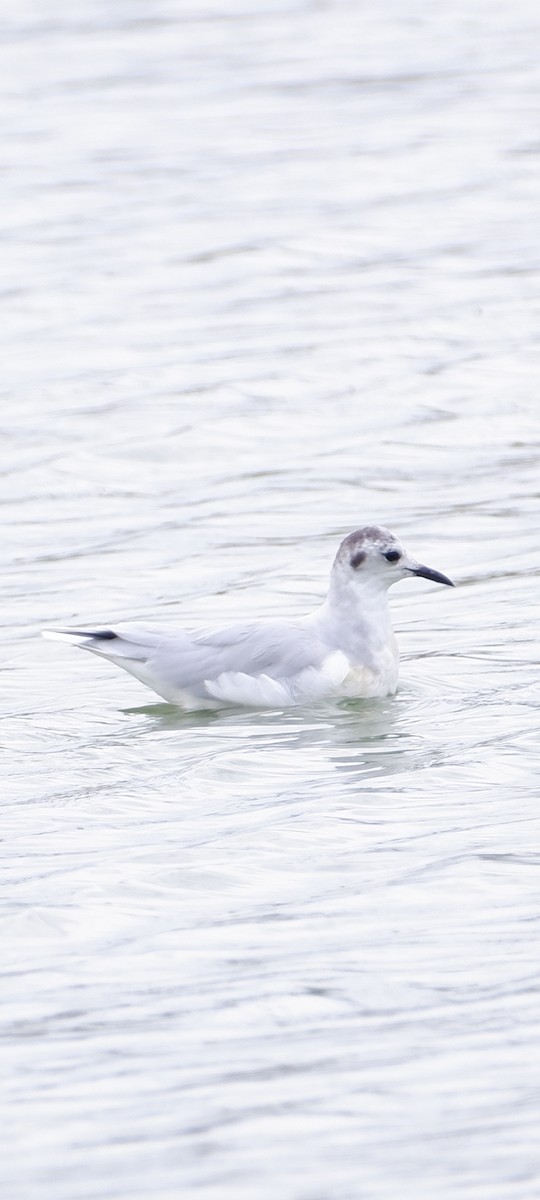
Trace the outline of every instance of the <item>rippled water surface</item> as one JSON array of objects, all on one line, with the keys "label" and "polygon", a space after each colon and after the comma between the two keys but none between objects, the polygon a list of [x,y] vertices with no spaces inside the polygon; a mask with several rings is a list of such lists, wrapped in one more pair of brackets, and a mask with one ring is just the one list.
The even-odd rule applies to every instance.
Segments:
[{"label": "rippled water surface", "polygon": [[[364,4],[342,0],[71,0],[26,0],[4,12],[1,80],[3,135],[1,490],[3,509],[2,1111],[1,1194],[10,1200],[168,1200],[179,1197],[309,1200],[530,1200],[540,1194],[539,1118],[538,526],[539,522],[539,15],[533,3]],[[337,541],[353,527],[375,521],[390,525],[422,560],[457,579],[455,591],[416,581],[395,588],[392,605],[402,654],[401,687],[395,699],[301,710],[183,715],[107,664],[37,637],[41,626],[134,619],[208,624],[245,616],[298,615],[319,603]]]}]

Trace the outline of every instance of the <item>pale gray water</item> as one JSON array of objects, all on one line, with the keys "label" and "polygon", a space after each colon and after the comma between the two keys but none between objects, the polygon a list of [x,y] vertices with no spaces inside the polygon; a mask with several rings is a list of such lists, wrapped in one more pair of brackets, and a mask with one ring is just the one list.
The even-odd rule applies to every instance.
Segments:
[{"label": "pale gray water", "polygon": [[[450,9],[429,3],[256,0],[27,0],[4,10],[0,76],[3,120],[2,350],[3,656],[2,1155],[2,1196],[14,1200],[174,1200],[181,1196],[254,1200],[530,1200],[540,1194],[538,721],[539,327],[540,18],[535,3],[456,2]],[[335,710],[183,717],[105,663],[37,638],[40,626],[128,618],[212,622],[240,615],[299,614],[319,601],[338,538],[367,520],[388,523],[422,560],[456,578],[455,592],[416,582],[396,588],[392,602],[404,662],[397,698]]]}]

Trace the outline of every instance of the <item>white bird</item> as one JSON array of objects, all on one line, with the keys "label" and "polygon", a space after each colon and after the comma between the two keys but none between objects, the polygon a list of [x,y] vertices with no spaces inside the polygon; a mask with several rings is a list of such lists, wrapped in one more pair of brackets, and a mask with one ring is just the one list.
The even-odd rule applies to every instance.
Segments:
[{"label": "white bird", "polygon": [[349,534],[340,544],[331,570],[328,593],[324,603],[312,614],[292,621],[274,620],[233,624],[210,631],[162,631],[127,625],[96,631],[44,630],[44,637],[71,642],[117,664],[168,701],[188,709],[215,709],[225,705],[241,705],[259,708],[280,708],[325,699],[381,697],[396,692],[398,677],[398,649],[390,618],[387,593],[390,586],[411,575],[453,586],[450,578],[417,562],[386,528],[367,526]]}]

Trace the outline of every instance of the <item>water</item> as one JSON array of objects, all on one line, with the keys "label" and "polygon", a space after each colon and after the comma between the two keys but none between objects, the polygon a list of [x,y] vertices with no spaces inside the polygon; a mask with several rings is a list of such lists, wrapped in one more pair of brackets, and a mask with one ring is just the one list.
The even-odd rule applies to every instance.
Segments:
[{"label": "water", "polygon": [[[2,1193],[11,1200],[172,1200],[180,1195],[253,1200],[396,1200],[529,1200],[538,1193],[538,618],[537,551],[539,506],[538,339],[538,14],[532,3],[365,6],[340,0],[93,2],[28,1],[5,13],[1,72],[3,132],[2,338],[3,678]],[[300,614],[318,603],[339,537],[368,520],[388,523],[421,559],[457,579],[454,592],[415,581],[394,590],[393,608],[403,662],[397,698],[334,709],[182,716],[107,664],[37,638],[41,626],[129,618],[210,623],[250,615]]]}]

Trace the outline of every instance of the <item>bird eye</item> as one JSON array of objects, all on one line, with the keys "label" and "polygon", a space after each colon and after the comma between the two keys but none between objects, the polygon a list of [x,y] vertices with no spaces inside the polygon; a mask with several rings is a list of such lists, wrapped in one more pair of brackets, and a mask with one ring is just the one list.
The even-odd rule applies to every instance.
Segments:
[{"label": "bird eye", "polygon": [[388,562],[393,563],[398,562],[401,557],[400,551],[396,550],[388,550],[390,551],[384,552],[384,556]]}]

